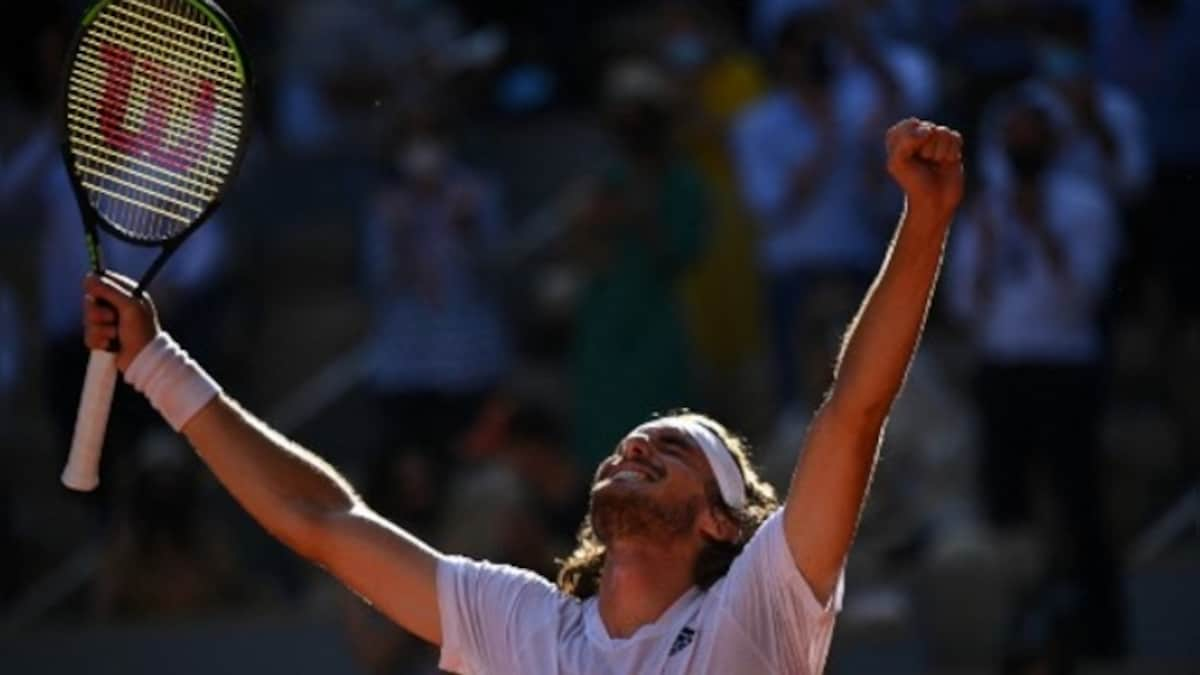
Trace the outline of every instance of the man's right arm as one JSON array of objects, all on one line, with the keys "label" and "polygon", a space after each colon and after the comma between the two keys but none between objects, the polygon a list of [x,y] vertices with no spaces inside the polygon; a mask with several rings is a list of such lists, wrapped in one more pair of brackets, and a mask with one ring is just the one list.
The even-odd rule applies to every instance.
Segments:
[{"label": "man's right arm", "polygon": [[218,396],[193,417],[181,431],[229,492],[266,530],[300,555],[320,565],[402,627],[433,644],[442,643],[436,580],[439,555],[433,549],[372,511],[333,468],[316,455],[283,437],[224,396]]},{"label": "man's right arm", "polygon": [[[433,644],[442,644],[437,587],[438,554],[413,536],[374,513],[328,463],[271,429],[224,395],[217,395],[182,425],[182,432],[234,498],[268,531],[299,554],[326,569],[402,627]],[[89,276],[85,283],[84,323],[87,346],[101,349],[118,338],[117,364],[123,372],[158,331],[157,319],[149,299],[135,300],[131,295],[132,281],[107,274],[104,278]]]}]

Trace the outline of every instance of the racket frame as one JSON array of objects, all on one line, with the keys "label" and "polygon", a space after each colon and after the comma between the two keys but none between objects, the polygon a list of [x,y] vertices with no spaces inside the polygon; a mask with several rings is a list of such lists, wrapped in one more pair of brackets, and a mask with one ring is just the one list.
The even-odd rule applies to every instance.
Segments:
[{"label": "racket frame", "polygon": [[221,204],[239,171],[247,149],[254,118],[254,81],[243,39],[236,26],[222,8],[210,0],[183,0],[214,20],[232,44],[243,81],[244,94],[242,118],[235,152],[226,178],[211,201],[184,230],[169,239],[150,241],[132,236],[106,221],[90,202],[74,168],[76,159],[71,149],[67,102],[75,56],[89,27],[105,7],[120,0],[98,0],[86,10],[69,46],[65,62],[59,104],[59,127],[63,134],[60,146],[72,188],[80,208],[90,261],[94,272],[100,275],[104,270],[98,232],[101,228],[107,234],[125,242],[146,247],[161,247],[161,252],[142,275],[135,290],[135,297],[140,297],[165,263],[184,241],[202,225]]}]

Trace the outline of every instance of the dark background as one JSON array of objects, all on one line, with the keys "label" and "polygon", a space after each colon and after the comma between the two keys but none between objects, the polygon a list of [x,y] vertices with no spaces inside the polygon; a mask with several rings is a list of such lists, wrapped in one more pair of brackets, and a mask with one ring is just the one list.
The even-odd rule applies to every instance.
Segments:
[{"label": "dark background", "polygon": [[[813,403],[827,384],[835,345],[902,205],[882,170],[885,127],[908,114],[934,119],[964,132],[970,182],[961,221],[992,200],[1013,204],[1005,119],[1029,91],[1073,81],[1126,104],[1118,120],[1072,103],[1041,138],[1051,168],[1100,204],[1117,232],[1089,303],[1058,300],[1006,332],[1016,342],[1048,330],[1042,319],[1079,310],[1101,346],[1087,353],[1061,349],[1033,375],[1004,384],[979,337],[990,329],[950,306],[958,275],[944,275],[920,354],[893,419],[855,549],[829,668],[830,673],[1200,672],[1200,543],[1197,539],[1200,333],[1194,289],[1200,110],[1200,4],[1192,0],[1005,1],[947,0],[576,2],[409,0],[228,0],[223,4],[245,36],[256,76],[255,139],[220,214],[183,250],[152,289],[169,330],[244,405],[343,469],[373,505],[443,550],[515,562],[552,575],[554,559],[569,552],[593,466],[630,424],[678,405],[711,412],[751,439],[765,476],[783,488]],[[140,399],[121,391],[109,432],[102,490],[82,497],[58,485],[86,356],[76,327],[84,249],[54,143],[60,62],[82,5],[47,1],[11,14],[0,29],[0,564],[0,673],[435,672],[431,652],[402,635],[328,578],[295,558],[253,525]],[[737,130],[767,96],[838,96],[842,86],[860,93],[830,107],[825,123],[787,130],[824,152],[794,208],[827,203],[822,246],[860,227],[867,233],[866,263],[824,258],[804,269],[799,293],[761,261],[777,228],[747,194],[749,157],[738,153]],[[1090,217],[1068,195],[1061,203],[1072,230],[1055,244],[1068,258],[1100,250]],[[1090,571],[1106,554],[1114,603],[1089,604]],[[145,256],[112,248],[112,267],[136,275]],[[1024,515],[997,517],[997,489]],[[760,142],[745,152],[769,158],[775,149]],[[1104,542],[1075,544],[1098,525]]]}]

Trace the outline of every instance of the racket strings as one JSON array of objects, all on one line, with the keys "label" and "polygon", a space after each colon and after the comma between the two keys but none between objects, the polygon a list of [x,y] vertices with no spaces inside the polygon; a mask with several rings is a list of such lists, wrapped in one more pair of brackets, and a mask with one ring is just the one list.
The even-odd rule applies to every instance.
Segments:
[{"label": "racket strings", "polygon": [[111,12],[104,15],[96,24],[97,28],[102,29],[134,51],[153,50],[155,58],[170,64],[177,71],[201,76],[212,81],[227,98],[226,103],[240,108],[244,81],[237,56],[224,33],[207,25],[208,19],[191,4],[182,0],[124,0],[110,5]]},{"label": "racket strings", "polygon": [[[150,98],[153,87],[167,87],[182,88],[185,95],[173,97],[171,108],[172,117],[178,119],[188,111],[184,108],[203,93],[200,82],[213,83],[220,78],[212,70],[193,67],[172,49],[177,45],[160,39],[156,45],[140,38],[132,43],[119,41],[124,37],[115,22],[122,17],[127,19],[135,14],[119,5],[114,5],[111,13],[99,18],[96,23],[97,33],[130,50],[134,57],[149,57],[152,63],[169,65],[169,69],[161,67],[149,68],[137,73],[127,73],[134,82],[125,84],[131,85],[130,102],[135,113],[145,114],[154,102]],[[240,131],[235,117],[231,125],[219,116],[214,116],[212,134],[215,152],[232,159]],[[220,101],[233,107],[240,108],[240,100],[230,98],[228,92],[215,91]],[[237,62],[226,44],[224,53],[219,55],[225,65]],[[138,7],[152,7],[136,0],[128,3]],[[134,21],[126,21],[124,26],[134,26]],[[118,82],[126,72],[117,72]],[[191,5],[185,5],[186,10],[195,12]],[[195,132],[184,127],[184,131]],[[146,33],[153,37],[155,33]]]},{"label": "racket strings", "polygon": [[186,0],[116,0],[103,8],[83,33],[71,70],[67,96],[68,143],[73,157],[73,168],[99,215],[124,234],[146,241],[163,241],[175,237],[196,221],[217,197],[232,170],[242,138],[246,91],[240,60],[231,40],[213,18]]},{"label": "racket strings", "polygon": [[[99,45],[86,44],[86,40],[79,53],[72,84],[94,98],[68,102],[94,105],[93,112],[102,113],[106,86],[121,85],[127,92],[126,109],[143,119],[155,108],[155,99],[165,87],[174,86],[180,89],[180,96],[174,97],[168,112],[173,120],[183,120],[186,112],[183,106],[188,99],[194,102],[205,94],[203,87],[186,82],[168,82],[163,76],[152,71],[140,76],[104,72],[105,65],[100,62],[101,57],[96,50]],[[217,154],[222,154],[231,159],[236,148],[238,130],[227,120],[214,116],[211,141]],[[203,140],[201,132],[191,127],[184,127],[171,131],[191,142]]]},{"label": "racket strings", "polygon": [[197,14],[195,8],[190,6],[183,9],[191,16],[186,18],[177,13],[170,12],[138,0],[127,0],[128,7],[113,6],[114,15],[133,20],[129,25],[144,36],[152,37],[159,31],[163,31],[178,39],[176,46],[183,52],[191,55],[192,60],[198,58],[215,71],[226,74],[226,80],[236,91],[241,79],[236,63],[228,60],[224,51],[224,35],[218,31],[211,31],[201,22],[205,19]]},{"label": "racket strings", "polygon": [[152,25],[143,28],[134,21],[110,15],[103,15],[95,22],[93,35],[118,44],[139,56],[152,58],[159,61],[169,61],[174,71],[205,78],[213,82],[217,91],[225,95],[228,103],[237,105],[239,83],[235,80],[236,75],[222,68],[222,64],[213,60],[217,55],[199,56],[177,41],[164,44],[162,38],[174,40],[173,36],[156,35],[155,31],[162,30]]}]

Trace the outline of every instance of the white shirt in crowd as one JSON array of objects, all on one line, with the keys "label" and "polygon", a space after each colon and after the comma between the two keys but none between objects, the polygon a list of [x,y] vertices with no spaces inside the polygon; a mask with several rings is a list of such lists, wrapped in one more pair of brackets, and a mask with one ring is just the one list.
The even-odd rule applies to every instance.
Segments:
[{"label": "white shirt in crowd", "polygon": [[443,635],[440,668],[465,675],[677,675],[697,673],[717,675],[741,673],[802,675],[822,673],[828,652],[836,614],[840,607],[843,584],[841,578],[830,601],[822,607],[796,566],[785,539],[781,511],[772,515],[759,529],[725,576],[704,592],[694,587],[673,604],[656,622],[642,627],[628,639],[611,638],[599,616],[597,598],[580,601],[564,594],[533,572],[454,556],[441,559],[438,571],[438,591]]},{"label": "white shirt in crowd", "polygon": [[838,269],[866,269],[877,263],[884,242],[882,234],[875,229],[864,206],[870,193],[866,185],[868,150],[877,148],[867,141],[872,112],[879,106],[879,90],[871,75],[861,68],[845,66],[830,85],[834,119],[830,133],[836,134],[837,150],[813,191],[799,205],[794,197],[794,173],[821,150],[823,130],[810,111],[789,91],[778,89],[752,104],[739,117],[732,132],[732,144],[742,192],[762,231],[758,255],[769,273],[782,273],[805,268]]},{"label": "white shirt in crowd", "polygon": [[[990,363],[1048,363],[1081,364],[1093,362],[1101,356],[1103,340],[1098,313],[1108,291],[1120,248],[1120,234],[1114,208],[1106,194],[1090,181],[1065,173],[1050,173],[1044,180],[1044,223],[1063,249],[1065,274],[1055,274],[1037,238],[1013,211],[1010,189],[994,187],[984,192],[979,207],[970,211],[956,227],[948,263],[948,299],[952,310],[971,325],[981,356]],[[982,259],[981,228],[985,217],[996,232],[991,261]],[[989,275],[992,288],[990,299],[982,303],[976,291],[981,275]]]},{"label": "white shirt in crowd", "polygon": [[[435,196],[422,196],[404,186],[389,191],[388,207],[376,206],[366,220],[363,233],[365,274],[373,313],[369,367],[373,384],[380,390],[391,392],[436,391],[447,393],[476,391],[491,385],[507,371],[510,361],[509,343],[494,279],[487,270],[487,258],[495,253],[506,234],[499,194],[491,182],[462,166],[449,168],[445,187]],[[455,195],[474,195],[475,205],[466,225],[455,221]]]}]

